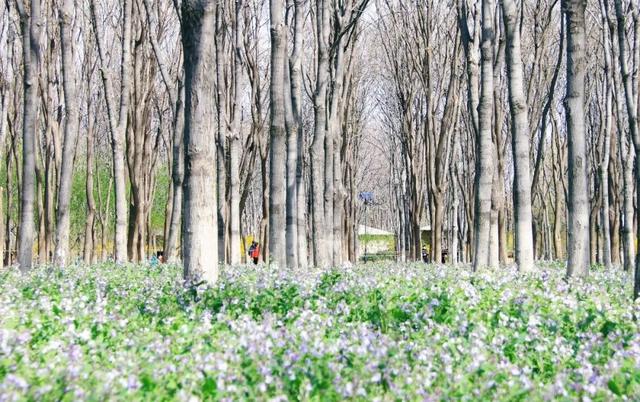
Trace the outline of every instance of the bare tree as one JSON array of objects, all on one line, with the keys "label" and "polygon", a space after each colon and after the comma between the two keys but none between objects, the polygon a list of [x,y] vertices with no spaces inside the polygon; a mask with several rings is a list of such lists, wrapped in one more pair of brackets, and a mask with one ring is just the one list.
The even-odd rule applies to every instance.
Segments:
[{"label": "bare tree", "polygon": [[202,279],[210,284],[216,283],[218,276],[218,242],[216,218],[217,210],[215,203],[216,197],[215,159],[216,160],[214,121],[215,107],[211,95],[215,86],[214,64],[210,62],[215,56],[215,1],[184,0],[182,4],[182,41],[184,49],[185,73],[185,128],[184,132],[185,162],[182,235],[183,245],[184,277],[187,282]]},{"label": "bare tree", "polygon": [[[303,0],[294,0],[294,25],[293,48],[289,63],[289,73],[291,89],[291,109],[293,116],[293,123],[296,133],[296,149],[295,184],[295,213],[290,213],[295,221],[297,238],[296,243],[297,251],[296,255],[297,265],[305,268],[308,264],[307,224],[305,213],[307,201],[306,192],[306,184],[304,178],[305,171],[304,167],[306,150],[302,116],[302,69],[301,56],[303,44],[304,4]],[[294,231],[287,231],[288,236]]]},{"label": "bare tree", "polygon": [[327,118],[327,97],[329,74],[329,40],[330,0],[317,0],[315,9],[316,25],[317,59],[315,89],[313,97],[314,113],[314,134],[311,149],[311,191],[310,195],[312,204],[312,232],[314,261],[316,266],[323,267],[328,266],[330,261],[328,256],[329,246],[326,233],[329,223],[325,221],[325,194],[327,190],[325,186],[325,151],[324,146],[326,134]]},{"label": "bare tree", "polygon": [[[617,22],[618,46],[618,52],[620,69],[622,77],[629,128],[629,133],[634,145],[636,158],[636,168],[635,172],[636,188],[637,194],[640,194],[640,171],[638,168],[638,164],[640,152],[640,131],[638,119],[638,91],[637,72],[632,76],[629,70],[627,59],[626,28],[627,15],[623,9],[622,4],[622,0],[615,0],[615,6]],[[638,43],[640,40],[640,18],[638,8],[632,0],[628,5],[627,12],[632,16],[635,27],[634,34],[635,47],[640,47]],[[634,292],[633,296],[636,300],[640,294],[640,252],[636,256],[635,269]],[[632,59],[636,64],[640,56],[633,54]],[[640,233],[640,225],[637,225],[637,231],[636,238]],[[640,65],[635,65],[634,68],[640,68]]]},{"label": "bare tree", "polygon": [[589,191],[587,170],[588,166],[586,143],[584,104],[584,95],[586,64],[585,51],[586,41],[585,0],[563,0],[562,5],[566,20],[567,32],[567,83],[565,104],[568,141],[569,194],[568,207],[568,255],[567,276],[586,276],[588,272],[590,255],[589,230]]},{"label": "bare tree", "polygon": [[270,116],[270,166],[269,229],[269,262],[281,266],[286,265],[286,224],[285,217],[286,195],[286,140],[284,87],[285,83],[286,39],[284,16],[284,0],[270,0],[271,52]]},{"label": "bare tree", "polygon": [[524,272],[532,270],[534,262],[532,232],[531,191],[529,158],[528,111],[524,90],[524,82],[521,49],[520,29],[518,22],[519,13],[514,0],[501,0],[503,18],[507,43],[506,49],[510,107],[511,115],[512,147],[514,166],[514,199],[515,243],[515,258],[519,269]]},{"label": "bare tree", "polygon": [[494,1],[490,0],[482,0],[482,30],[481,53],[481,80],[480,99],[478,109],[478,129],[476,164],[476,174],[475,183],[476,191],[475,200],[474,259],[473,263],[474,271],[489,264],[490,217],[491,213],[491,191],[493,180],[493,150],[492,133],[493,95],[493,43],[495,35],[493,20]]},{"label": "bare tree", "polygon": [[41,33],[41,5],[39,0],[30,0],[30,6],[27,11],[22,0],[16,0],[20,21],[23,43],[24,89],[23,108],[23,137],[22,188],[18,254],[18,262],[23,272],[31,269],[34,232],[35,174],[35,160],[36,154],[35,141],[37,134],[38,104],[38,81],[39,67],[41,55],[39,38]]},{"label": "bare tree", "polygon": [[55,240],[56,245],[55,258],[57,264],[61,266],[66,265],[69,254],[69,241],[70,219],[69,202],[70,204],[73,166],[75,156],[76,138],[78,127],[78,108],[76,90],[77,73],[72,51],[73,43],[73,20],[74,0],[64,0],[59,11],[61,31],[62,65],[65,111],[64,130],[64,142],[58,192],[57,212]]},{"label": "bare tree", "polygon": [[230,209],[229,213],[230,227],[230,263],[233,265],[240,263],[240,244],[241,240],[240,223],[240,162],[240,149],[242,134],[240,131],[241,107],[241,82],[243,67],[241,57],[242,42],[241,21],[242,0],[235,0],[233,26],[234,48],[233,55],[234,53],[233,66],[234,70],[233,79],[233,115],[230,133],[229,150],[230,148],[230,167],[229,171],[230,181]]},{"label": "bare tree", "polygon": [[96,40],[101,67],[102,82],[111,136],[115,190],[116,219],[115,226],[115,259],[119,264],[127,260],[127,202],[125,168],[125,154],[124,146],[129,104],[129,93],[131,82],[131,31],[132,5],[131,0],[124,0],[122,4],[122,29],[121,46],[122,50],[120,67],[121,71],[120,78],[120,98],[119,107],[117,112],[113,103],[112,82],[107,69],[107,61],[105,53],[104,38],[98,24],[96,13],[96,1],[92,0],[90,4],[93,30]]}]

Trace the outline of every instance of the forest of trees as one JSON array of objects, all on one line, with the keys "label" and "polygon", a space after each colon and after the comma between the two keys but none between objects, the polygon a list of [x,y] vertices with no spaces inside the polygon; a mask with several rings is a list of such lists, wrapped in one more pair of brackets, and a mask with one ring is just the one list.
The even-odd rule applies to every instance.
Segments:
[{"label": "forest of trees", "polygon": [[469,263],[476,269],[516,263],[520,271],[531,271],[538,260],[567,260],[567,276],[586,276],[592,264],[635,272],[634,298],[640,291],[640,260],[636,261],[640,170],[636,156],[640,154],[640,5],[634,0],[334,0],[8,0],[0,3],[0,251],[4,266],[17,265],[25,272],[37,264],[97,263],[111,258],[118,263],[143,261],[160,249],[169,262],[182,261],[186,279],[216,282],[219,264],[244,264],[250,237],[261,243],[264,262],[295,267],[328,267],[359,261],[358,233],[365,206],[357,195],[373,191],[376,200],[367,213],[370,225],[394,232],[397,259],[403,262],[421,260],[423,226],[429,226],[431,261],[450,264]]}]

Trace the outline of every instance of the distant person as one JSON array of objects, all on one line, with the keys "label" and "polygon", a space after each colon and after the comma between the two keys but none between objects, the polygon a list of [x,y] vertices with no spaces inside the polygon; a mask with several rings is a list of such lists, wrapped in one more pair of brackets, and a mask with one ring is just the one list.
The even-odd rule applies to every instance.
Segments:
[{"label": "distant person", "polygon": [[162,249],[161,251],[157,251],[156,255],[159,263],[162,264],[166,263],[165,262],[164,253]]},{"label": "distant person", "polygon": [[260,253],[260,248],[258,243],[254,241],[253,241],[249,249],[248,253],[251,259],[253,260],[254,264],[258,264],[259,257]]},{"label": "distant person", "polygon": [[426,246],[423,246],[422,249],[422,258],[424,263],[428,263],[428,254],[426,248]]}]

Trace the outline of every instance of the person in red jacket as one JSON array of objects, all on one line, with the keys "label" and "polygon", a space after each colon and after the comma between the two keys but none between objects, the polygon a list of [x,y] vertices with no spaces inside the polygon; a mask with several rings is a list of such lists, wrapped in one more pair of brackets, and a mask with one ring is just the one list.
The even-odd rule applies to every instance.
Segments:
[{"label": "person in red jacket", "polygon": [[249,249],[248,253],[249,255],[252,259],[254,263],[254,264],[258,264],[259,257],[260,253],[260,248],[258,243],[254,241],[253,241]]}]

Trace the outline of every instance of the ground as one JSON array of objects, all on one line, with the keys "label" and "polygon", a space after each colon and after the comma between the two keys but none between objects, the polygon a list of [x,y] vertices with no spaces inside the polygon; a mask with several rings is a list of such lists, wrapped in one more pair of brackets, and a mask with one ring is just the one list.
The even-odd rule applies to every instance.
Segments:
[{"label": "ground", "polygon": [[619,271],[592,270],[588,282],[564,282],[562,266],[540,266],[538,271],[524,277],[511,270],[484,271],[474,275],[466,268],[386,264],[372,264],[339,270],[275,270],[262,266],[225,268],[218,286],[212,289],[183,289],[180,267],[116,266],[110,265],[80,266],[64,269],[42,268],[25,277],[12,270],[0,273],[0,399],[73,400],[125,399],[130,400],[412,400],[615,400],[640,398],[640,331],[634,317],[640,313],[640,305],[630,303],[630,277]]}]

